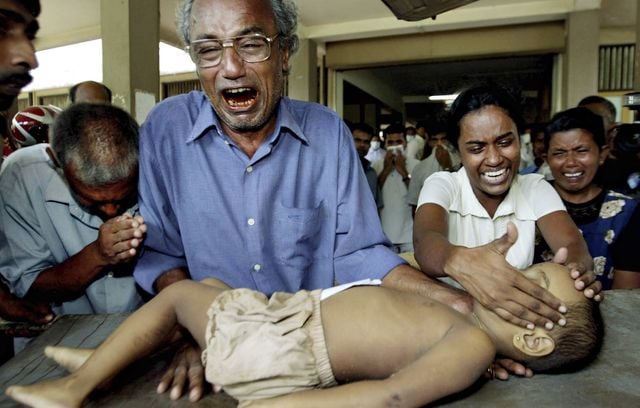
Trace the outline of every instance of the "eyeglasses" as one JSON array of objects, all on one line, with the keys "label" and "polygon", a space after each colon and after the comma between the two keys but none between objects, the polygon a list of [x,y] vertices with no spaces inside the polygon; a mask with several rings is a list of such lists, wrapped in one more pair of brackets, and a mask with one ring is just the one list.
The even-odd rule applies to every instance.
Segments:
[{"label": "eyeglasses", "polygon": [[209,68],[219,65],[222,59],[224,48],[233,48],[240,58],[245,62],[252,63],[263,62],[270,58],[271,50],[271,44],[280,34],[270,37],[260,34],[252,34],[250,35],[240,36],[217,40],[218,39],[203,39],[192,41],[187,48],[193,61],[201,68]]}]

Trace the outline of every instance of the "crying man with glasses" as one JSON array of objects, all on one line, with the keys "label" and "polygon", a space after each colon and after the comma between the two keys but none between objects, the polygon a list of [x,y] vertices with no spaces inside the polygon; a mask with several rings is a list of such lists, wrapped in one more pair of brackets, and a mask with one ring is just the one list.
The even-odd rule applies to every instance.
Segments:
[{"label": "crying man with glasses", "polygon": [[[144,253],[138,261],[134,275],[140,287],[154,295],[178,280],[215,278],[233,288],[250,288],[268,296],[277,291],[313,290],[365,279],[381,279],[384,286],[399,287],[430,295],[462,310],[471,306],[468,296],[430,280],[395,254],[382,230],[376,206],[348,128],[334,111],[315,103],[292,100],[284,95],[285,78],[290,68],[290,58],[298,48],[296,7],[292,0],[183,0],[179,12],[179,31],[193,61],[203,90],[168,98],[155,106],[140,130],[140,209],[148,227]],[[204,388],[198,348],[186,347],[158,386],[159,393],[170,389],[170,398],[179,399],[187,382],[191,401],[200,399]]]}]

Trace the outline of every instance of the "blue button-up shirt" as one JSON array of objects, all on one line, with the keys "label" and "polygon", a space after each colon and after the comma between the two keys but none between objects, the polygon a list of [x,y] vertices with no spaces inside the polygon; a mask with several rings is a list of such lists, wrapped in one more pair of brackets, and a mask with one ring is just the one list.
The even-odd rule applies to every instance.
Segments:
[{"label": "blue button-up shirt", "polygon": [[381,278],[404,261],[391,251],[381,228],[376,208],[348,129],[334,112],[320,105],[284,99],[279,102],[275,130],[250,159],[225,133],[209,102],[202,92],[191,93],[167,99],[155,107],[142,127],[140,141],[140,210],[148,227],[145,247],[134,274],[139,284],[152,294],[154,281],[167,270],[180,267],[187,268],[195,281],[214,276],[232,287],[247,287],[266,293],[330,287],[336,282],[348,282],[365,278]]}]

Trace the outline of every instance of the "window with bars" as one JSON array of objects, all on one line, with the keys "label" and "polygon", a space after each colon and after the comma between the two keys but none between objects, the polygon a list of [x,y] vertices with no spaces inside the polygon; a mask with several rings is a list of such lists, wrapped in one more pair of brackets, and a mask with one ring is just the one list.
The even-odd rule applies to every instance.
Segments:
[{"label": "window with bars", "polygon": [[31,106],[29,98],[19,98],[18,101],[18,106],[17,110],[19,111],[23,110],[28,107]]},{"label": "window with bars", "polygon": [[189,92],[193,90],[201,90],[201,85],[198,79],[193,80],[189,80],[173,82],[169,82],[163,83],[164,92],[163,93],[164,98]]},{"label": "window with bars", "polygon": [[66,108],[70,103],[70,101],[67,93],[62,94],[41,96],[38,99],[38,105],[53,105],[62,109]]},{"label": "window with bars", "polygon": [[626,44],[624,45],[613,45],[601,46],[599,49],[599,70],[598,87],[599,91],[624,91],[633,89],[634,73],[635,44]]}]

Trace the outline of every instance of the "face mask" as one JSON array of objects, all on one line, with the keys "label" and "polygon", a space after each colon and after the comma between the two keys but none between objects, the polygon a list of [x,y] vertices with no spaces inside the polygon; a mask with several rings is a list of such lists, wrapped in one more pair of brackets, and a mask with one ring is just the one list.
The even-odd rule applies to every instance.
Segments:
[{"label": "face mask", "polygon": [[454,152],[453,151],[452,145],[447,141],[445,139],[445,141],[438,143],[434,146],[435,149],[435,147],[439,148],[443,148],[444,149],[450,153]]},{"label": "face mask", "polygon": [[372,141],[371,140],[370,145],[371,150],[375,151],[380,149],[380,142],[378,141]]},{"label": "face mask", "polygon": [[414,140],[415,139],[415,135],[406,135],[407,142],[410,142]]},{"label": "face mask", "polygon": [[395,145],[387,148],[387,152],[396,155],[404,155],[404,146],[400,145]]}]

